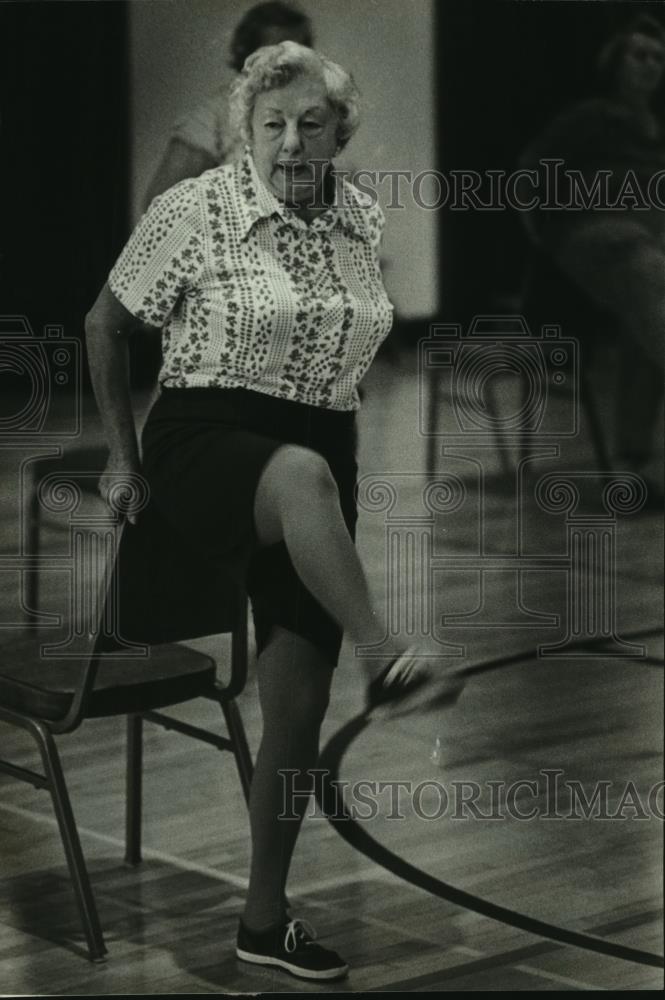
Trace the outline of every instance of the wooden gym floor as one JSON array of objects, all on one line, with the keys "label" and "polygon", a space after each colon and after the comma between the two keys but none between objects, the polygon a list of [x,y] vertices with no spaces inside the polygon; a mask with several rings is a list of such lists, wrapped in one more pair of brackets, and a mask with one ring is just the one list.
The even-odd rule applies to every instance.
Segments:
[{"label": "wooden gym floor", "polygon": [[[236,961],[232,948],[247,877],[248,833],[246,812],[232,758],[184,738],[146,727],[145,862],[135,870],[123,865],[123,721],[90,722],[59,744],[109,951],[106,963],[92,966],[83,955],[81,933],[59,838],[47,795],[0,775],[0,856],[3,862],[0,913],[0,992],[7,994],[224,993],[343,991],[576,990],[661,989],[664,977],[658,969],[558,944],[438,899],[406,883],[352,849],[320,814],[305,820],[288,888],[295,907],[351,963],[350,977],[340,986],[312,986],[277,972],[255,970]],[[622,638],[643,632],[643,657],[539,658],[535,647],[562,639],[566,614],[566,573],[536,569],[525,575],[521,614],[506,599],[507,576],[487,574],[483,616],[438,630],[443,639],[465,645],[462,667],[502,660],[496,669],[475,672],[457,706],[437,713],[370,723],[350,746],[340,768],[344,781],[407,782],[410,790],[431,782],[419,801],[407,792],[396,819],[386,793],[376,794],[377,815],[361,824],[375,839],[436,878],[532,917],[648,951],[662,953],[662,794],[648,796],[662,778],[662,526],[660,514],[643,512],[616,518],[616,623]],[[484,452],[484,498],[463,459],[440,459],[439,470],[456,473],[465,484],[465,501],[457,510],[437,515],[435,526],[434,619],[471,612],[479,604],[479,577],[475,568],[446,570],[446,558],[477,552],[479,510],[488,554],[509,553],[515,537],[514,481],[502,474],[495,449]],[[418,434],[418,385],[414,353],[379,360],[368,378],[361,424],[361,473],[399,481],[399,501],[405,511],[420,513],[426,440]],[[324,743],[359,711],[363,691],[350,648],[345,646],[324,731]],[[358,545],[377,597],[386,599],[386,514],[361,511]],[[565,553],[566,522],[530,500],[524,509],[531,551]],[[0,452],[3,477],[0,552],[16,551],[15,460]],[[462,789],[480,786],[480,812],[490,814],[490,789],[520,783],[513,810],[501,805],[498,819],[479,818],[461,803]],[[594,470],[584,421],[578,438],[537,471]],[[571,817],[571,787],[578,781],[589,799],[598,787],[607,791],[610,819]],[[37,762],[25,735],[2,725],[2,755],[31,768]],[[253,675],[238,702],[253,750],[261,733]],[[215,725],[217,712],[208,703],[181,708],[179,716]],[[17,579],[4,572],[3,622],[16,602]],[[56,607],[59,596],[56,574],[44,575],[45,605]],[[88,414],[84,426],[86,444],[99,437],[98,422]],[[222,656],[229,645],[224,637],[198,643]],[[55,525],[45,536],[44,547],[63,545]],[[562,615],[558,626],[528,615]],[[545,782],[560,770],[558,796]],[[450,807],[437,817],[444,788]],[[533,819],[517,818],[532,807]]]}]

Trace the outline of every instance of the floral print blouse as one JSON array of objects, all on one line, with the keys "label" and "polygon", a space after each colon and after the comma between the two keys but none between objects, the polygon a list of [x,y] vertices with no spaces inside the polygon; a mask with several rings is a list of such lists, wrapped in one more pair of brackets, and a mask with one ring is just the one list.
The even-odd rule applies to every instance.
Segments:
[{"label": "floral print blouse", "polygon": [[239,387],[334,410],[355,410],[360,406],[357,387],[392,325],[392,308],[384,287],[377,257],[385,218],[378,204],[338,177],[334,204],[308,225],[273,195],[260,181],[248,148],[239,162],[215,168],[196,178],[184,180],[153,201],[124,248],[109,277],[110,290],[135,317],[163,331],[163,360],[159,380],[166,387]]}]

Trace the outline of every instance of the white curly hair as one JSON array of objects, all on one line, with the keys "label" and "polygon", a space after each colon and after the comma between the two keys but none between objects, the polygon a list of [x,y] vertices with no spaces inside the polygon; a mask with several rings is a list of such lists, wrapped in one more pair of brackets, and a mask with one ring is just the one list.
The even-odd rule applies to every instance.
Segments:
[{"label": "white curly hair", "polygon": [[250,141],[252,136],[251,124],[256,99],[259,94],[286,86],[298,77],[309,73],[322,77],[327,91],[328,99],[338,118],[337,134],[338,150],[343,149],[359,125],[359,92],[351,75],[339,65],[316,51],[292,41],[285,41],[276,45],[262,47],[249,56],[245,62],[241,73],[231,88],[230,103],[231,123],[245,141]]}]

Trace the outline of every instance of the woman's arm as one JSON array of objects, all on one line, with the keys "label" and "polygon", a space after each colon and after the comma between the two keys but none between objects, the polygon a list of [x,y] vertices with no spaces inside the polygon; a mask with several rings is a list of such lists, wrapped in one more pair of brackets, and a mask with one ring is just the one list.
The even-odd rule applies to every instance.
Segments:
[{"label": "woman's arm", "polygon": [[153,199],[183,179],[197,177],[206,170],[216,167],[218,162],[207,150],[193,147],[178,138],[172,138],[169,143],[159,166],[147,190],[144,206],[145,211]]},{"label": "woman's arm", "polygon": [[[142,325],[116,298],[106,283],[85,320],[86,343],[92,383],[110,452],[105,473],[119,477],[140,474],[140,459],[130,395],[128,338],[130,334]],[[100,491],[105,500],[108,494],[108,480],[104,479]],[[127,520],[136,524],[136,515],[130,513]]]},{"label": "woman's arm", "polygon": [[[110,273],[108,281],[86,318],[85,328],[92,382],[110,451],[106,472],[120,476],[140,473],[139,449],[130,396],[128,339],[131,332],[148,327],[161,330],[183,295],[197,283],[204,264],[200,194],[189,185],[182,185],[182,190],[155,200],[132,233]],[[105,477],[100,492],[108,497]]]}]

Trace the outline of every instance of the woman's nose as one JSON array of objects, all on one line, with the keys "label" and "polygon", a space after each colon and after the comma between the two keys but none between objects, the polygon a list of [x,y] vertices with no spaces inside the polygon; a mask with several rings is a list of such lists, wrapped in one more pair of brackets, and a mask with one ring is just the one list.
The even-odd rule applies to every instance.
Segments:
[{"label": "woman's nose", "polygon": [[287,123],[283,136],[282,149],[284,155],[289,156],[294,156],[299,154],[302,146],[300,133],[296,124]]}]

